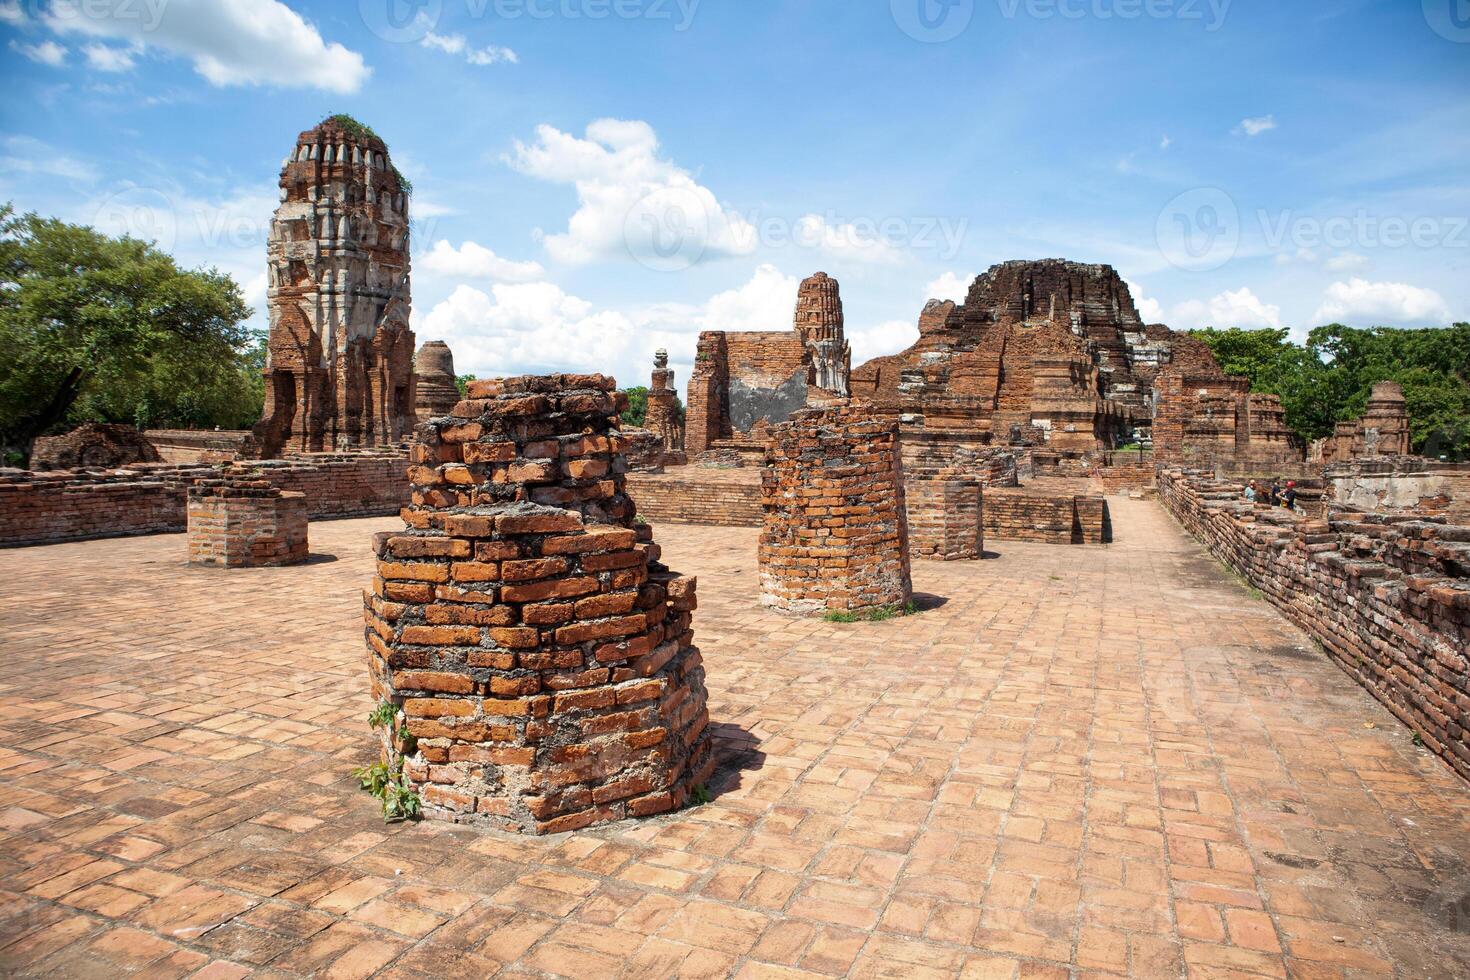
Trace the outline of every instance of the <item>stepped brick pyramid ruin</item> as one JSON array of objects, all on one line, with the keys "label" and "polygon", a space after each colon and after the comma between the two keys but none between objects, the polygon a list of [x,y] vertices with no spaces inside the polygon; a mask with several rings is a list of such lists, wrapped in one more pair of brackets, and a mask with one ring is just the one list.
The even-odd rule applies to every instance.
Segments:
[{"label": "stepped brick pyramid ruin", "polygon": [[405,724],[385,735],[384,751],[421,793],[428,817],[533,833],[556,832],[679,808],[712,768],[702,662],[691,629],[696,583],[663,567],[649,526],[635,524],[635,507],[624,491],[624,460],[616,416],[626,405],[611,379],[598,376],[555,375],[475,382],[452,416],[423,425],[413,455],[411,503],[404,509],[405,531],[377,536],[377,577],[366,597],[367,635],[375,698],[401,701]]},{"label": "stepped brick pyramid ruin", "polygon": [[273,218],[268,246],[268,307],[270,324],[264,419],[254,428],[264,456],[273,457],[284,451],[318,451],[396,443],[411,432],[415,419],[414,338],[409,328],[410,294],[408,192],[392,164],[383,141],[348,118],[333,117],[300,135],[280,174],[281,203]]}]

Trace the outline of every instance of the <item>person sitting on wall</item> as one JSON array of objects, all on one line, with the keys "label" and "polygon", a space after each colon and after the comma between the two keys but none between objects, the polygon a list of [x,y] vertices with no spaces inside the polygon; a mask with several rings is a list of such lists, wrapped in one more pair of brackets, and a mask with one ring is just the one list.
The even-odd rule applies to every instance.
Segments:
[{"label": "person sitting on wall", "polygon": [[1248,483],[1245,487],[1243,493],[1244,499],[1250,502],[1255,502],[1257,495],[1255,485],[1252,483]]},{"label": "person sitting on wall", "polygon": [[1296,510],[1296,501],[1299,495],[1296,489],[1296,485],[1294,481],[1289,481],[1281,496],[1281,506],[1287,509]]},{"label": "person sitting on wall", "polygon": [[1280,505],[1282,489],[1278,481],[1273,481],[1269,491],[1268,502],[1270,506],[1275,507]]}]

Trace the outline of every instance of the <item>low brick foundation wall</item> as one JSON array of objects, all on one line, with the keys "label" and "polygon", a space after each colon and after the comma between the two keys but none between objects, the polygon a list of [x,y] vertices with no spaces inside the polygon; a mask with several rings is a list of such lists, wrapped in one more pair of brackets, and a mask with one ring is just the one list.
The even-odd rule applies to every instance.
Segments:
[{"label": "low brick foundation wall", "polygon": [[983,523],[985,535],[996,540],[1028,541],[1062,545],[1111,543],[1112,537],[1110,515],[1104,498],[1090,495],[1055,494],[1023,488],[989,488],[984,496]]},{"label": "low brick foundation wall", "polygon": [[309,558],[307,503],[303,493],[282,491],[263,481],[204,481],[188,489],[187,524],[188,555],[190,563],[234,567],[258,567],[288,565],[304,562]]},{"label": "low brick foundation wall", "polygon": [[1470,528],[1405,517],[1333,511],[1327,520],[1314,520],[1283,510],[1257,506],[1239,499],[1241,487],[1195,471],[1163,469],[1158,476],[1161,501],[1181,525],[1316,640],[1357,681],[1411,728],[1461,776],[1470,779],[1470,566]]},{"label": "low brick foundation wall", "polygon": [[183,531],[186,527],[186,495],[189,488],[203,480],[234,479],[264,480],[277,489],[305,493],[309,518],[320,519],[394,515],[408,501],[407,458],[390,452],[303,455],[282,460],[242,462],[225,467],[197,465],[143,464],[122,470],[37,472],[0,469],[0,547]]},{"label": "low brick foundation wall", "polygon": [[1148,466],[1107,466],[1099,467],[1093,471],[1092,476],[1104,494],[1114,495],[1152,490],[1155,486],[1155,469],[1151,462]]},{"label": "low brick foundation wall", "polygon": [[910,479],[905,481],[910,550],[912,557],[950,561],[982,558],[984,551],[984,532],[982,518],[984,488],[978,480],[938,476],[924,479]]},{"label": "low brick foundation wall", "polygon": [[233,457],[247,441],[251,434],[249,430],[200,430],[155,429],[146,430],[144,434],[157,449],[163,460],[172,463],[210,462],[217,458]]},{"label": "low brick foundation wall", "polygon": [[712,470],[692,467],[670,467],[663,474],[629,473],[627,477],[627,491],[638,507],[639,515],[654,523],[680,523],[725,526],[761,526],[760,469]]}]

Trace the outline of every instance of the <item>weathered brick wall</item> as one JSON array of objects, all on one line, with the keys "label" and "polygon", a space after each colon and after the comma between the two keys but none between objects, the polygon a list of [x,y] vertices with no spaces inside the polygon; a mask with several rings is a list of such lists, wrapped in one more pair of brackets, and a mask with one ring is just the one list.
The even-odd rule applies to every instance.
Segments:
[{"label": "weathered brick wall", "polygon": [[679,808],[712,769],[703,666],[691,632],[696,583],[663,567],[649,525],[633,526],[635,506],[625,493],[625,463],[615,415],[623,405],[609,377],[558,375],[475,382],[452,416],[420,427],[422,442],[413,448],[412,503],[403,510],[407,530],[377,535],[377,576],[364,599],[373,693],[400,707],[411,745],[385,733],[384,753],[421,795],[427,817],[531,833],[557,832]]},{"label": "weathered brick wall", "polygon": [[58,471],[47,473],[0,469],[0,547],[183,531],[186,526],[186,491],[198,481],[226,477],[265,480],[279,489],[304,493],[310,519],[380,516],[395,514],[408,498],[407,462],[402,455],[388,452],[304,455],[281,460],[241,462],[225,468],[200,465],[143,464],[123,470],[95,472]]},{"label": "weathered brick wall", "polygon": [[222,460],[239,452],[250,436],[249,430],[202,430],[152,429],[144,433],[165,461],[172,463],[191,463],[216,459]]},{"label": "weathered brick wall", "polygon": [[762,521],[759,470],[710,471],[694,467],[670,468],[661,474],[630,473],[627,478],[627,491],[636,502],[639,515],[652,522],[759,527]]},{"label": "weathered brick wall", "polygon": [[1161,501],[1187,530],[1319,642],[1331,657],[1411,728],[1461,776],[1470,779],[1470,572],[1470,529],[1402,516],[1334,511],[1327,520],[1315,520],[1242,501],[1238,483],[1221,483],[1197,471],[1162,469],[1158,477]]},{"label": "weathered brick wall", "polygon": [[984,531],[987,536],[999,540],[1029,541],[1053,544],[1106,544],[1112,541],[1110,515],[1104,498],[1089,495],[1049,494],[1038,489],[1020,488],[991,488],[985,495],[983,514]]},{"label": "weathered brick wall", "polygon": [[908,532],[897,419],[875,415],[870,404],[855,402],[836,406],[802,410],[771,430],[762,477],[763,528],[758,549],[762,603],[782,610],[808,614],[829,610],[854,611],[904,605],[912,596]]},{"label": "weathered brick wall", "polygon": [[984,490],[982,482],[972,478],[937,474],[927,479],[907,479],[905,483],[910,552],[913,557],[948,561],[982,558],[984,553],[984,532],[982,519]]},{"label": "weathered brick wall", "polygon": [[289,565],[304,562],[309,558],[307,502],[304,493],[279,491],[266,481],[236,480],[204,480],[188,489],[187,524],[188,559],[191,563],[235,567],[255,567]]}]

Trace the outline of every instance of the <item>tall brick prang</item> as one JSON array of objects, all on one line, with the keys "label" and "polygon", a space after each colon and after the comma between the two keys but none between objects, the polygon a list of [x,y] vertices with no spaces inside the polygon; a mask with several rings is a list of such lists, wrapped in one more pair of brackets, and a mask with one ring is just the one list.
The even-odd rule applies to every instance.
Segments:
[{"label": "tall brick prang", "polygon": [[386,735],[384,750],[390,758],[407,749],[402,771],[420,793],[426,817],[532,833],[558,832],[680,808],[712,768],[702,660],[691,629],[696,583],[664,568],[648,525],[635,525],[635,506],[625,493],[623,443],[616,418],[626,402],[604,376],[557,375],[474,382],[452,416],[420,426],[410,474],[413,490],[404,532],[377,536],[377,575],[365,601],[374,696],[401,706],[411,748]]},{"label": "tall brick prang", "polygon": [[762,604],[791,612],[809,615],[826,611],[857,611],[902,606],[912,598],[907,518],[896,418],[876,416],[869,404],[851,401],[829,407],[804,409],[770,430],[762,481],[763,529],[758,550]]}]

